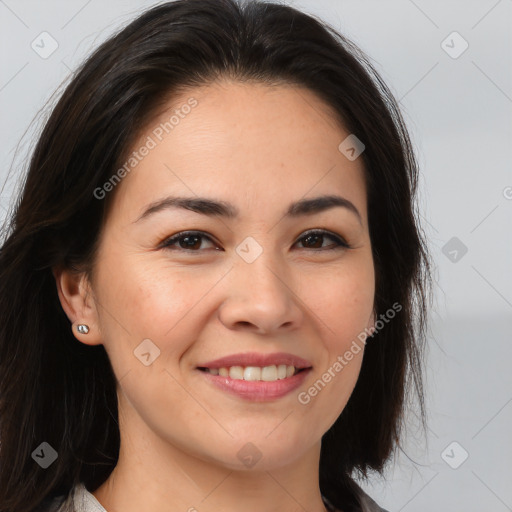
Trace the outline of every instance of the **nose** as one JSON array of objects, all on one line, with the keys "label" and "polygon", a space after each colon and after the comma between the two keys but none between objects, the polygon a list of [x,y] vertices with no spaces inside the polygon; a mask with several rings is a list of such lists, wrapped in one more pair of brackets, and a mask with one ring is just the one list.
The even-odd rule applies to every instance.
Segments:
[{"label": "nose", "polygon": [[226,284],[226,298],[220,307],[219,317],[221,322],[229,329],[234,330],[247,329],[259,334],[270,334],[297,329],[301,325],[303,318],[303,303],[297,293],[290,272],[281,266],[272,263],[264,253],[252,263],[248,263],[242,260],[236,262],[229,276],[229,280]]}]

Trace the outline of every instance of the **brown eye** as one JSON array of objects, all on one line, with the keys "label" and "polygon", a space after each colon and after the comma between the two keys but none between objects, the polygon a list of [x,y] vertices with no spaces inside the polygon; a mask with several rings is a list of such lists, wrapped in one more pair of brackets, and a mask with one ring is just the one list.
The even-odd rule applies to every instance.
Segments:
[{"label": "brown eye", "polygon": [[[298,240],[309,248],[317,250],[332,250],[340,248],[351,248],[344,240],[337,236],[333,234],[323,230],[315,230],[309,232]],[[334,241],[334,243],[327,246],[323,246],[325,239],[329,239]]]},{"label": "brown eye", "polygon": [[200,232],[181,232],[166,240],[161,244],[162,248],[182,250],[183,251],[199,252],[203,240],[205,239],[211,241],[209,237],[204,234]]},{"label": "brown eye", "polygon": [[[343,248],[347,249],[351,246],[340,237],[324,230],[313,230],[308,232],[299,239],[297,243],[302,243],[305,249],[310,249],[318,251],[342,249]],[[179,233],[164,241],[160,247],[165,249],[182,251],[187,252],[202,252],[205,248],[201,249],[202,243],[206,240],[213,244],[212,239],[203,232],[185,231]],[[335,242],[328,245],[324,245],[326,239]],[[217,246],[215,250],[220,250]]]}]

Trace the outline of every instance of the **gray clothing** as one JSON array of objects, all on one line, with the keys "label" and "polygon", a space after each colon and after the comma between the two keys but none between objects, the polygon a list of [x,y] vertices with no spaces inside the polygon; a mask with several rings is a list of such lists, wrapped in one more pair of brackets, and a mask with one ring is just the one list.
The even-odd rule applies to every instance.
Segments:
[{"label": "gray clothing", "polygon": [[[85,486],[81,483],[74,488],[74,492],[70,492],[67,497],[61,496],[54,498],[50,505],[42,510],[42,512],[107,512],[105,508],[100,504],[93,494],[88,491]],[[360,512],[388,512],[376,504],[374,500],[367,495],[359,486],[356,486],[358,499],[360,504]],[[337,509],[323,496],[324,503],[327,509],[332,512],[344,512]]]}]

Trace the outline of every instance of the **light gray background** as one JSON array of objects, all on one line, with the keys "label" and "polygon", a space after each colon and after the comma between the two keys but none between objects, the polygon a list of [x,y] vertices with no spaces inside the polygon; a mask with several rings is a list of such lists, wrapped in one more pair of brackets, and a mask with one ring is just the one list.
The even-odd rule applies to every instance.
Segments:
[{"label": "light gray background", "polygon": [[[435,262],[436,300],[432,315],[427,374],[429,429],[426,442],[412,426],[404,450],[388,468],[386,481],[376,477],[363,487],[383,506],[392,511],[512,511],[512,377],[511,367],[512,287],[512,173],[511,169],[512,125],[511,27],[512,0],[451,1],[401,0],[383,1],[289,0],[285,2],[319,16],[353,39],[370,57],[399,100],[411,132],[423,173],[421,184],[421,209]],[[1,73],[0,78],[0,147],[1,217],[6,213],[41,119],[35,117],[53,92],[90,51],[139,12],[154,3],[137,0],[74,0],[70,1],[0,0]],[[51,56],[44,60],[30,46],[44,30],[50,33],[59,46]],[[450,57],[440,44],[455,30],[470,46],[457,58]],[[457,253],[456,263],[443,254],[443,248],[454,236],[467,247],[467,254]],[[447,40],[453,52],[461,48],[461,41],[452,37]],[[26,131],[11,172],[16,147]],[[469,456],[461,465],[465,451]]]}]

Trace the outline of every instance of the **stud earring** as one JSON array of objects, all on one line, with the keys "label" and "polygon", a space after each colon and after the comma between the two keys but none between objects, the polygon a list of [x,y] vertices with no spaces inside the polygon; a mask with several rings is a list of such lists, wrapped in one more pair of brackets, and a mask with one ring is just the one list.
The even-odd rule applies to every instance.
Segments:
[{"label": "stud earring", "polygon": [[77,331],[82,334],[86,334],[89,332],[89,328],[88,325],[84,324],[78,324],[77,327]]}]

